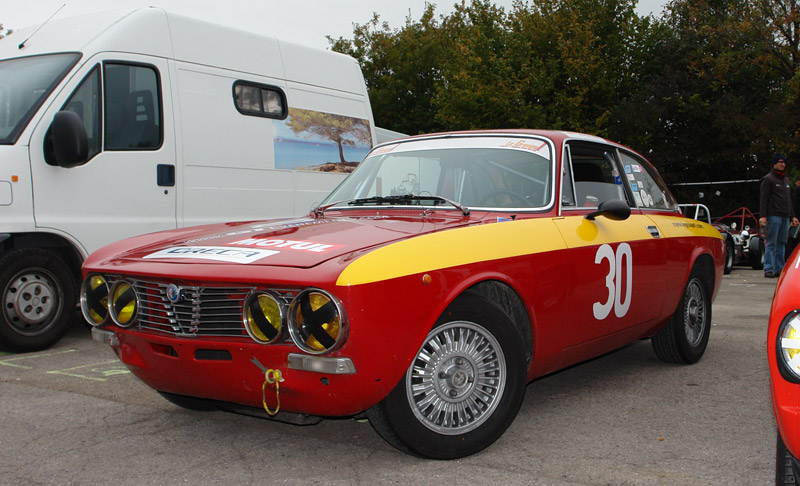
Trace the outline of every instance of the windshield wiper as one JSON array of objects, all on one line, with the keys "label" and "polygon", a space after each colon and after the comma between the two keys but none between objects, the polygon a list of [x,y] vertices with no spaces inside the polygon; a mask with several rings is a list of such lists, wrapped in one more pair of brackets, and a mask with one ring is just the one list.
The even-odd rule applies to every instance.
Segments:
[{"label": "windshield wiper", "polygon": [[449,199],[439,196],[428,195],[424,196],[420,195],[404,194],[406,195],[373,196],[337,202],[318,207],[314,209],[314,214],[320,216],[329,208],[341,204],[347,204],[351,206],[373,204],[377,205],[388,204],[405,203],[413,201],[432,201],[432,205],[436,206],[440,204],[448,204],[460,210],[464,216],[468,216],[470,212],[469,208]]}]

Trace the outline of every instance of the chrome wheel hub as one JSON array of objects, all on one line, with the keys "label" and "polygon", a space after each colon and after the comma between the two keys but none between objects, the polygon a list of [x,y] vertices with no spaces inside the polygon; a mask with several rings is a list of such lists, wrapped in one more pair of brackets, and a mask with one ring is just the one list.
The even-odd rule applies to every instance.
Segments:
[{"label": "chrome wheel hub", "polygon": [[416,418],[428,428],[438,433],[448,435],[462,434],[474,429],[487,420],[496,409],[502,396],[507,376],[506,363],[501,347],[492,334],[477,324],[464,321],[456,321],[436,328],[430,333],[406,375],[406,387],[407,397]]},{"label": "chrome wheel hub", "polygon": [[688,284],[686,291],[686,304],[684,312],[684,328],[687,339],[690,346],[695,347],[699,345],[703,336],[706,324],[706,306],[704,298],[704,291],[699,281],[695,279]]}]

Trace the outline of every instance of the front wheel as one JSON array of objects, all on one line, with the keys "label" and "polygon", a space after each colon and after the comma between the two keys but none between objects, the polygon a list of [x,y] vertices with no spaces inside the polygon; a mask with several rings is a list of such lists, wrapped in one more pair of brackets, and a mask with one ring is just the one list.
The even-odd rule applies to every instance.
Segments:
[{"label": "front wheel", "polygon": [[524,396],[526,373],[523,342],[506,313],[484,298],[472,295],[456,300],[442,316],[428,335],[402,379],[384,400],[366,412],[375,430],[388,442],[403,452],[436,459],[453,459],[471,455],[487,447],[502,435],[516,416]]},{"label": "front wheel", "polygon": [[703,277],[699,269],[695,267],[692,271],[686,284],[683,295],[675,312],[666,326],[651,338],[652,343],[656,356],[663,361],[672,363],[689,364],[697,362],[703,355],[709,339],[711,323],[711,286]]},{"label": "front wheel", "polygon": [[775,485],[793,485],[800,484],[800,463],[791,453],[786,447],[779,432],[777,435],[776,458],[775,468],[776,478]]},{"label": "front wheel", "polygon": [[50,346],[60,339],[67,331],[74,315],[73,311],[77,301],[75,279],[66,264],[53,252],[42,249],[19,249],[7,253],[0,260],[0,288],[2,303],[2,312],[0,316],[0,342],[12,350],[17,352],[39,350]]}]

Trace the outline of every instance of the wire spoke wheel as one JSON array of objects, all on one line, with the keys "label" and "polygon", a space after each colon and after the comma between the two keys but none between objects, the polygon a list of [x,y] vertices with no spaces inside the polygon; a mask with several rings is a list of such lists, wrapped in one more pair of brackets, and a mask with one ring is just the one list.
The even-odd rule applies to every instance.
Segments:
[{"label": "wire spoke wheel", "polygon": [[495,411],[502,396],[507,374],[506,363],[501,347],[495,338],[483,328],[471,322],[458,321],[433,329],[406,375],[406,390],[409,402],[416,417],[423,425],[438,433],[448,435],[462,434],[478,427]]},{"label": "wire spoke wheel", "polygon": [[703,338],[704,331],[707,324],[706,307],[706,300],[704,296],[704,290],[698,279],[692,279],[687,286],[685,295],[686,303],[683,314],[684,330],[689,345],[694,348],[698,346]]}]

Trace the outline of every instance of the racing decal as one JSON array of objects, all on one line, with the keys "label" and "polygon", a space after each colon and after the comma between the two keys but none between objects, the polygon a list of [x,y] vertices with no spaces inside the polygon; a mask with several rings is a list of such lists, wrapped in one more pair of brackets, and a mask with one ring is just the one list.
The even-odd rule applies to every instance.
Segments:
[{"label": "racing decal", "polygon": [[345,245],[338,245],[321,243],[299,240],[289,240],[266,238],[248,238],[246,239],[233,242],[227,244],[232,246],[261,247],[267,247],[280,248],[299,251],[304,251],[318,253],[323,253],[333,249],[341,247]]},{"label": "racing decal", "polygon": [[546,142],[536,143],[539,141],[529,140],[511,140],[500,146],[503,147],[512,148],[524,150],[532,152],[538,152],[547,146]]},{"label": "racing decal", "polygon": [[167,248],[145,256],[144,259],[179,259],[183,258],[222,261],[233,263],[247,264],[278,253],[279,251],[272,250],[250,249],[239,249],[227,247],[203,246],[184,246]]},{"label": "racing decal", "polygon": [[602,244],[596,253],[594,263],[600,265],[607,260],[608,270],[605,280],[605,285],[608,292],[606,303],[594,302],[592,308],[595,319],[602,320],[609,316],[613,307],[615,317],[622,318],[627,314],[631,304],[633,271],[632,258],[632,249],[628,243],[623,242],[618,245],[615,252],[609,244]]}]

